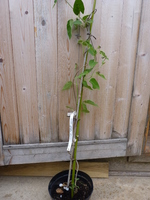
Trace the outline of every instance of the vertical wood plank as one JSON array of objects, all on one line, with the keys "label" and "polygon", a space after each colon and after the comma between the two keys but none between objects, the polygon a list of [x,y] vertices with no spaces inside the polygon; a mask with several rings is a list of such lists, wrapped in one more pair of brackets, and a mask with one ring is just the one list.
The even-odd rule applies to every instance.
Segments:
[{"label": "vertical wood plank", "polygon": [[150,91],[150,69],[149,65],[150,61],[150,42],[149,38],[150,32],[150,11],[149,13],[150,6],[150,2],[149,0],[145,0],[143,1],[142,10],[142,14],[140,31],[138,49],[137,56],[135,73],[133,91],[131,109],[129,125],[128,142],[128,148],[127,155],[139,155],[141,154],[143,141],[145,125],[146,121]]},{"label": "vertical wood plank", "polygon": [[[96,110],[97,112],[97,107],[92,106],[88,105],[87,106],[87,107],[90,112],[91,113],[81,113],[80,127],[79,140],[93,140],[95,137],[94,133],[95,115]],[[92,91],[84,87],[83,90],[83,101],[86,100],[91,100],[95,102],[95,96],[97,92],[101,92],[99,91],[94,90]],[[89,1],[84,0],[85,10],[84,16],[92,13],[93,5],[94,1],[93,0],[89,0]],[[80,47],[79,52],[80,50],[79,58],[79,62],[82,67],[83,64],[83,59],[84,57],[82,47]],[[83,30],[83,32],[81,28],[81,36],[84,40],[88,38],[86,30]],[[96,20],[99,20],[99,15],[96,13],[94,17],[94,24]],[[90,59],[94,59],[93,58],[89,53],[87,64],[88,64]],[[95,31],[93,34],[95,35]],[[96,43],[95,48],[97,45]],[[92,41],[94,42],[93,39]],[[97,9],[97,6],[96,7]],[[87,66],[88,68],[88,65]]]},{"label": "vertical wood plank", "polygon": [[137,48],[137,44],[140,24],[141,6],[142,1],[138,1],[134,0],[130,1],[126,0],[128,1],[124,1],[123,13],[122,26],[120,42],[119,60],[118,64],[117,77],[116,98],[115,103],[114,116],[113,133],[112,137],[127,137],[129,113],[130,109],[131,98],[132,94],[132,90],[134,75],[135,64]]},{"label": "vertical wood plank", "polygon": [[0,123],[0,166],[3,165],[4,165],[3,154],[3,148],[2,150],[3,144],[2,138],[1,125],[1,120]]},{"label": "vertical wood plank", "polygon": [[38,102],[39,122],[40,138],[41,142],[49,142],[58,140],[58,127],[57,104],[57,7],[53,8],[53,1],[45,0],[46,1],[38,0],[34,0],[34,5],[35,27],[35,33],[36,55],[37,81],[38,97]]},{"label": "vertical wood plank", "polygon": [[[95,93],[97,94],[93,97],[99,106],[94,116],[95,116],[94,130],[95,134],[95,139],[104,139],[111,138],[111,135],[113,126],[112,122],[113,122],[114,109],[115,97],[115,91],[117,79],[117,72],[119,57],[120,40],[121,36],[122,18],[122,13],[124,4],[124,0],[113,0],[111,1],[108,0],[104,1],[97,1],[97,11],[96,16],[97,18],[94,23],[93,28],[93,33],[97,39],[95,43],[101,46],[103,51],[105,52],[109,59],[106,63],[100,70],[101,73],[104,74],[107,80],[99,78],[100,92]],[[99,55],[98,59],[101,64],[101,58]]]},{"label": "vertical wood plank", "polygon": [[18,115],[16,97],[15,79],[14,74],[13,52],[12,50],[11,31],[9,12],[9,5],[8,0],[4,1],[0,0],[0,116],[2,124],[3,136],[4,144],[15,144],[19,143],[19,132],[18,119]]},{"label": "vertical wood plank", "polygon": [[[59,99],[58,103],[59,115],[59,141],[68,141],[68,137],[69,119],[68,120],[67,115],[68,109],[65,107],[68,106],[73,107],[75,110],[75,103],[73,94],[73,90],[62,91],[62,89],[66,82],[67,82],[73,79],[75,70],[75,64],[78,60],[78,46],[76,37],[74,32],[71,40],[70,41],[67,35],[67,31],[66,27],[68,19],[75,18],[75,16],[72,12],[71,8],[69,7],[65,1],[58,1],[58,95]],[[71,3],[69,4],[73,5],[74,0],[72,0],[68,2]]]},{"label": "vertical wood plank", "polygon": [[10,14],[11,24],[12,36],[12,40],[14,59],[15,74],[17,93],[17,98],[19,118],[19,123],[20,135],[21,143],[34,143],[39,142],[39,133],[38,120],[37,99],[36,76],[35,60],[34,39],[34,34],[33,11],[33,5],[32,1],[28,0],[27,1],[19,0],[17,2],[17,4],[15,0],[9,0],[10,8]]}]

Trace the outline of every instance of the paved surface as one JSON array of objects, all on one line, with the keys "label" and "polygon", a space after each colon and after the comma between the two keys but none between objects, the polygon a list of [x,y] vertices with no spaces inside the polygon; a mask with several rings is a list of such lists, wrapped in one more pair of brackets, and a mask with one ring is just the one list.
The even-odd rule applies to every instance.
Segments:
[{"label": "paved surface", "polygon": [[[94,184],[94,191],[92,195],[91,200],[150,200],[150,176],[149,178],[145,177],[109,177],[109,179],[98,179],[94,178],[93,180]],[[48,184],[51,178],[47,177],[9,177],[3,176],[5,177],[0,177],[0,200],[50,200],[50,197],[48,193]]]}]

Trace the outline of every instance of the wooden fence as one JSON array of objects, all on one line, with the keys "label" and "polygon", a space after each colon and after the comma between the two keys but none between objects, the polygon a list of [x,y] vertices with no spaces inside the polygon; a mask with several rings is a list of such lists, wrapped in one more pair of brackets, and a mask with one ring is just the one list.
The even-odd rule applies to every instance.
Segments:
[{"label": "wooden fence", "polygon": [[[67,39],[66,24],[68,19],[74,16],[64,0],[58,0],[58,5],[53,9],[53,0],[16,0],[0,0],[0,103],[0,112],[2,128],[3,145],[14,144],[63,142],[68,140],[68,121],[67,114],[68,110],[66,106],[74,106],[73,91],[62,91],[62,88],[65,83],[73,78],[75,72],[74,67],[76,62],[82,65],[82,50],[76,43],[77,39],[74,32],[72,40]],[[80,141],[91,140],[122,138],[128,138],[128,154],[139,154],[137,147],[140,146],[144,131],[148,102],[150,91],[150,44],[149,40],[150,30],[150,0],[97,0],[95,19],[93,27],[93,33],[96,37],[95,45],[100,45],[107,55],[109,59],[101,71],[105,76],[107,80],[99,79],[100,91],[89,92],[86,88],[84,94],[84,99],[90,99],[97,103],[100,107],[96,108],[89,106],[90,114],[82,114],[80,133]],[[91,13],[93,0],[84,0],[86,7],[86,13]],[[68,1],[72,4],[73,0]],[[100,61],[100,57],[96,58]]]}]

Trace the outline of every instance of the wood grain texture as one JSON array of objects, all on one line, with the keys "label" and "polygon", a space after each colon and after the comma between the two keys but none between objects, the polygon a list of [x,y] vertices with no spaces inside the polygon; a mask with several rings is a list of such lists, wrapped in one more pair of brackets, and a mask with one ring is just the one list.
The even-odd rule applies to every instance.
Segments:
[{"label": "wood grain texture", "polygon": [[[119,59],[119,53],[121,33],[122,22],[123,4],[123,0],[115,0],[111,1],[108,0],[104,1],[97,1],[97,8],[96,19],[93,26],[93,34],[96,36],[97,40],[95,41],[96,45],[100,45],[103,51],[105,52],[109,59],[106,63],[100,70],[101,73],[104,74],[107,80],[101,79],[100,77],[99,82],[100,88],[100,92],[97,92],[95,96],[95,100],[99,106],[95,115],[95,131],[94,129],[96,139],[102,139],[111,138],[113,126],[114,105],[115,101],[115,94],[117,79],[117,71]],[[98,60],[101,64],[101,58],[99,55]]]},{"label": "wood grain texture", "polygon": [[3,159],[4,161],[3,152],[3,143],[2,138],[1,125],[1,121],[0,124],[0,166],[4,165]]},{"label": "wood grain texture", "polygon": [[38,0],[34,0],[34,3],[35,29],[36,59],[37,79],[38,101],[39,124],[40,136],[40,141],[45,142],[58,141],[58,131],[57,98],[57,7],[53,8],[53,1],[45,0],[47,1]]},{"label": "wood grain texture", "polygon": [[[95,119],[95,114],[97,111],[97,107],[92,106],[87,104],[87,107],[90,112],[91,113],[81,113],[80,122],[79,140],[83,140],[81,141],[87,140],[91,140],[95,139],[94,131]],[[92,91],[84,87],[83,90],[83,101],[86,100],[91,100],[97,104],[97,103],[95,100],[95,96],[97,92],[101,92],[97,90],[93,91],[95,90]],[[94,1],[93,0],[89,0],[89,1],[84,0],[85,10],[84,16],[92,13],[93,5]],[[82,47],[83,46],[79,46],[79,53],[80,51],[79,58],[79,65],[80,67],[83,66],[84,57]],[[88,31],[80,29],[80,34],[82,38],[84,40],[88,38],[89,37],[87,35]],[[94,59],[93,58],[89,53],[88,55],[87,66],[85,67],[89,68],[88,64],[90,59]],[[95,20],[97,16],[99,21],[100,17],[100,16],[96,14],[94,17]],[[90,39],[94,40],[93,38]],[[88,78],[85,79],[88,80]],[[90,83],[89,84],[90,86]]]},{"label": "wood grain texture", "polygon": [[128,125],[129,116],[131,100],[133,83],[134,76],[135,64],[137,48],[138,43],[137,43],[139,31],[140,24],[141,6],[142,1],[138,1],[135,0],[131,1],[124,1],[122,18],[120,42],[119,55],[118,67],[117,72],[116,97],[115,102],[114,116],[113,129],[114,134],[113,137],[127,137]]},{"label": "wood grain texture", "polygon": [[144,139],[143,146],[143,153],[150,153],[150,100],[149,98],[149,103],[147,117],[147,121],[145,129]]},{"label": "wood grain texture", "polygon": [[128,172],[114,171],[110,171],[109,174],[111,176],[131,176],[134,177],[132,176],[139,177],[150,177],[150,172]]},{"label": "wood grain texture", "polygon": [[16,95],[15,81],[14,72],[13,52],[12,49],[11,30],[9,12],[9,4],[8,0],[4,1],[0,0],[0,115],[2,126],[4,144],[15,144],[19,143],[19,136],[18,115],[17,106]]},{"label": "wood grain texture", "polygon": [[20,139],[21,143],[35,143],[39,142],[38,112],[36,80],[35,55],[34,44],[34,35],[33,12],[33,5],[32,1],[28,0],[27,1],[19,0],[16,4],[16,0],[9,0],[10,8],[10,17],[11,23],[12,39],[14,62],[15,76],[17,92],[17,97],[18,109],[19,121]]},{"label": "wood grain texture", "polygon": [[[53,176],[61,171],[66,170],[67,170],[69,166],[69,162],[56,162],[52,163],[46,163],[36,164],[22,165],[10,166],[0,167],[0,176],[42,176]],[[109,167],[108,162],[95,162],[91,161],[89,162],[83,161],[79,161],[79,167],[81,171],[83,171],[88,174],[92,177],[101,178],[108,178]]]},{"label": "wood grain texture", "polygon": [[[62,91],[62,89],[66,82],[71,81],[72,81],[75,73],[75,64],[78,60],[78,47],[77,40],[75,35],[76,33],[74,32],[70,41],[67,35],[67,28],[66,30],[67,21],[72,18],[75,18],[75,14],[74,16],[70,7],[69,7],[65,1],[59,1],[58,4],[58,94],[59,102],[58,100],[59,118],[59,141],[68,141],[69,123],[69,119],[65,116],[67,116],[68,109],[65,107],[68,106],[73,107],[75,110],[75,103],[74,99],[73,90]],[[68,2],[72,5],[74,1],[72,0]]]},{"label": "wood grain texture", "polygon": [[141,24],[139,38],[138,50],[137,55],[134,82],[132,100],[130,118],[129,124],[128,141],[128,148],[127,155],[139,155],[141,154],[145,127],[147,114],[148,106],[150,91],[150,69],[149,65],[150,61],[150,43],[149,39],[150,31],[150,14],[149,10],[150,6],[150,1],[147,0],[143,1],[142,10]]},{"label": "wood grain texture", "polygon": [[121,172],[150,172],[150,163],[137,163],[129,162],[128,163],[127,158],[113,158],[111,159],[107,159],[105,160],[109,162],[109,168],[110,172],[116,171]]},{"label": "wood grain texture", "polygon": [[143,154],[140,156],[135,156],[129,157],[129,162],[140,163],[150,163],[150,153],[146,153],[148,154]]},{"label": "wood grain texture", "polygon": [[[146,154],[150,154],[150,135],[148,135],[146,139],[145,140],[145,145],[143,149],[143,153]],[[149,130],[149,134],[150,133],[150,123],[149,125],[150,121],[149,123],[148,121],[147,128],[149,128],[149,129],[146,130]]]},{"label": "wood grain texture", "polygon": [[[18,164],[33,163],[48,162],[63,161],[67,161],[70,159],[70,155],[66,152],[67,147],[67,143],[62,142],[60,143],[46,144],[40,144],[36,145],[32,144],[22,145],[11,145],[3,146],[4,158],[4,164],[7,165]],[[114,157],[118,157],[125,156],[126,154],[126,150],[127,140],[122,138],[120,139],[107,140],[101,141],[103,140],[95,141],[89,141],[79,142],[77,154],[77,159],[80,160],[99,158]]]}]

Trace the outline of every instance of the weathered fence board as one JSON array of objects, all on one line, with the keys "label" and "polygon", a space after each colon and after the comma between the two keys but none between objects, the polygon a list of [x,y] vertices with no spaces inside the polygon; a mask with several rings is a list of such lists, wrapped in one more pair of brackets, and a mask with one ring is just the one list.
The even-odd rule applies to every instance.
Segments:
[{"label": "weathered fence board", "polygon": [[[85,113],[81,113],[80,128],[79,133],[80,131],[79,138],[81,140],[91,140],[95,139],[94,131],[95,117],[95,112],[97,109],[97,107],[90,106],[87,106],[87,107],[90,112],[89,114]],[[92,91],[93,95],[91,95],[91,90],[88,89],[84,87],[83,94],[83,101],[89,99],[96,103],[95,101],[95,97],[94,95],[96,91]],[[86,15],[92,13],[93,4],[93,0],[88,0],[90,1],[84,1],[85,7],[85,11],[84,15]],[[82,46],[79,46],[79,55],[78,59],[79,63],[79,67],[81,67],[83,66],[84,58],[83,53]],[[83,39],[87,39],[88,37],[84,30],[80,29],[80,34]],[[87,68],[88,66],[89,61],[91,58],[90,53],[88,56],[89,57],[87,63]],[[89,122],[90,120],[90,124]]]},{"label": "weathered fence board", "polygon": [[128,150],[127,154],[130,155],[139,155],[141,154],[145,127],[147,114],[148,106],[150,91],[150,69],[149,65],[150,61],[150,42],[149,38],[150,32],[150,14],[149,10],[150,6],[150,1],[148,0],[144,0],[143,2],[142,11],[141,24],[140,29],[139,40],[137,56],[135,73],[134,82],[134,87],[133,89],[132,100],[130,118],[129,126],[128,139]]},{"label": "weathered fence board", "polygon": [[58,141],[58,118],[57,120],[58,115],[57,110],[58,112],[57,105],[57,9],[53,9],[53,2],[48,0],[43,1],[41,0],[34,0],[34,4],[35,28],[35,40],[36,60],[37,78],[38,100],[39,125],[40,135],[40,141],[45,142]]},{"label": "weathered fence board", "polygon": [[118,68],[116,76],[117,76],[116,95],[115,107],[114,118],[113,130],[115,134],[114,133],[113,137],[127,137],[128,126],[130,107],[132,91],[134,75],[135,64],[137,47],[138,43],[137,43],[139,31],[140,24],[141,6],[142,1],[139,1],[134,0],[130,1],[124,1],[123,12],[121,30],[120,44],[119,55]]},{"label": "weathered fence board", "polygon": [[[17,2],[17,4],[15,0],[9,0],[10,8],[10,13],[11,27],[12,35],[13,55],[14,61],[15,77],[17,90],[17,99],[18,107],[19,121],[20,139],[21,143],[32,143],[39,142],[39,134],[38,119],[37,100],[36,77],[35,61],[34,40],[34,36],[33,13],[33,5],[32,1],[28,0],[27,1],[19,0]],[[11,132],[8,133],[11,134]]]},{"label": "weathered fence board", "polygon": [[1,129],[2,131],[1,126],[1,121],[0,123],[0,166],[3,165],[4,165],[4,160],[3,151],[3,147],[2,134]]},{"label": "weathered fence board", "polygon": [[[75,110],[75,104],[73,90],[62,91],[62,89],[66,82],[67,82],[73,79],[75,72],[75,64],[78,60],[78,45],[76,42],[75,32],[73,35],[71,40],[68,39],[66,27],[67,21],[70,18],[75,16],[72,13],[70,8],[65,1],[62,1],[58,3],[58,98],[59,96],[58,103],[58,107],[59,113],[58,111],[59,125],[59,141],[67,141],[68,139],[68,133],[69,121],[67,117],[67,113],[68,109],[65,107],[68,106],[73,107]],[[72,5],[73,1],[74,0],[72,0],[68,2],[70,2]]]},{"label": "weathered fence board", "polygon": [[[14,164],[37,163],[41,162],[62,161],[66,161],[70,159],[70,155],[66,152],[67,144],[66,142],[60,142],[62,143],[41,144],[37,144],[33,145],[29,144],[21,145],[7,145],[3,147],[4,157],[4,163],[5,165]],[[127,139],[123,138],[120,139],[108,140],[83,141],[79,142],[77,157],[78,160],[91,159],[97,158],[114,157],[118,157],[125,156],[126,154],[126,149]]]},{"label": "weathered fence board", "polygon": [[[65,106],[69,106],[76,110],[74,94],[73,90],[62,91],[64,84],[73,79],[75,74],[83,66],[83,52],[81,46],[77,44],[77,37],[78,29],[73,33],[71,41],[67,35],[66,25],[68,19],[77,17],[72,12],[65,0],[59,1],[53,9],[54,0],[25,0],[17,0],[17,4],[15,0],[0,0],[0,116],[2,127],[2,133],[0,141],[0,156],[2,160],[4,151],[4,164],[11,164],[33,162],[51,161],[67,159],[64,146],[68,140],[69,119],[66,112],[71,111]],[[150,5],[150,0],[125,0],[97,0],[95,19],[93,25],[92,34],[97,37],[93,42],[95,47],[100,45],[105,52],[109,59],[104,66],[99,68],[100,72],[105,75],[107,80],[99,79],[100,90],[88,91],[85,87],[83,100],[91,99],[100,106],[98,107],[93,107],[89,105],[90,114],[86,114],[82,113],[81,120],[79,153],[82,149],[84,153],[79,155],[79,159],[104,157],[121,156],[126,155],[126,145],[128,137],[128,150],[127,155],[137,155],[141,153],[142,144],[150,91],[150,69],[149,65],[150,61],[150,44],[149,40],[150,30],[150,15],[149,11]],[[20,150],[23,154],[19,155],[16,148],[15,155],[11,155],[14,151],[8,148],[4,145],[21,144],[17,148],[27,143],[31,147],[27,154],[23,155],[26,151]],[[92,13],[93,0],[88,1],[84,0],[86,7],[85,14]],[[37,143],[37,151],[34,156],[32,151],[33,143]],[[83,37],[88,37],[80,27],[79,35]],[[52,146],[44,147],[38,147],[39,143],[46,143]],[[114,138],[121,138],[121,142],[116,144]],[[95,148],[92,142],[102,140],[102,143],[96,143]],[[97,60],[101,63],[101,56],[97,56]],[[75,63],[80,64],[75,71]],[[68,2],[73,5],[74,0]],[[106,147],[104,142],[108,140]],[[31,149],[31,156],[29,153]]]},{"label": "weathered fence board", "polygon": [[[105,52],[109,59],[106,63],[100,70],[101,73],[104,74],[107,80],[106,81],[102,79],[99,80],[100,88],[100,92],[97,92],[97,96],[94,98],[96,99],[98,104],[99,104],[99,109],[95,114],[95,118],[96,122],[95,129],[96,138],[104,139],[109,138],[111,138],[112,131],[113,125],[114,105],[115,101],[115,92],[117,76],[116,77],[117,72],[119,55],[120,40],[121,34],[122,17],[123,7],[123,1],[118,0],[116,1],[111,1],[111,4],[109,0],[107,1],[97,1],[97,6],[98,10],[96,14],[98,18],[98,19],[95,20],[95,23],[93,27],[93,33],[95,33],[96,39],[97,37],[96,43],[101,46],[103,51],[105,51]],[[99,55],[99,61],[101,64],[101,58]]]},{"label": "weathered fence board", "polygon": [[9,5],[8,0],[4,1],[0,0],[0,116],[2,123],[2,129],[4,132],[3,138],[4,144],[15,144],[19,143],[19,134],[18,117],[16,97],[15,79],[14,74],[13,52],[12,50],[11,31],[11,30],[9,14]]}]

